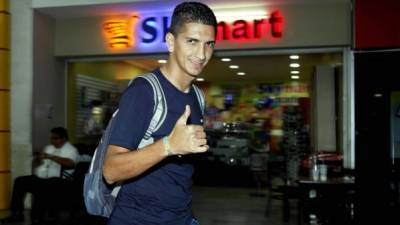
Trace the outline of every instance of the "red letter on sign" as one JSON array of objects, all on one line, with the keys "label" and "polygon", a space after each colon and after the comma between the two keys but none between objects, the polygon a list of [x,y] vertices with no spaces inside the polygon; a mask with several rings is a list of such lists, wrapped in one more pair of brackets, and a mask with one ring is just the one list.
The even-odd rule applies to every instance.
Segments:
[{"label": "red letter on sign", "polygon": [[269,21],[271,25],[271,33],[273,37],[282,37],[282,26],[283,20],[282,16],[281,16],[279,11],[274,11],[276,12],[273,12],[269,20]]}]

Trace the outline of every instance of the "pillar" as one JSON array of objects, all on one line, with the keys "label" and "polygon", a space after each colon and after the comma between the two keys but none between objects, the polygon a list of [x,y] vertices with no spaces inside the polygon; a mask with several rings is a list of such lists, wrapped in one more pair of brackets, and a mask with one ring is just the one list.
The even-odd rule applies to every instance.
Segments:
[{"label": "pillar", "polygon": [[11,177],[10,152],[10,77],[10,23],[9,0],[0,0],[0,210],[9,208],[10,197],[11,193],[10,186]]}]

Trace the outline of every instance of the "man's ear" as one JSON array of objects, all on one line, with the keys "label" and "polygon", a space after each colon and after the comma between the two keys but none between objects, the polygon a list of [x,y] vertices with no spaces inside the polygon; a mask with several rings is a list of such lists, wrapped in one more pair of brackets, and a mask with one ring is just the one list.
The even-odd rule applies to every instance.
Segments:
[{"label": "man's ear", "polygon": [[173,34],[169,32],[168,32],[165,37],[166,42],[167,46],[169,52],[173,52],[174,50],[174,46],[175,38]]}]

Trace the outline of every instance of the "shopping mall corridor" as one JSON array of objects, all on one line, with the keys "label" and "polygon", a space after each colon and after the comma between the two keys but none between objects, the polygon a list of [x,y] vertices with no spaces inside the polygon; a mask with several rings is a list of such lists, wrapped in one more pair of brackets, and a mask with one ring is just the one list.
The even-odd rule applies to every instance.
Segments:
[{"label": "shopping mall corridor", "polygon": [[[283,222],[282,217],[282,205],[281,201],[273,201],[270,213],[270,216],[266,217],[265,212],[267,200],[266,194],[268,193],[267,190],[258,190],[255,188],[229,187],[223,187],[195,186],[193,190],[194,195],[193,204],[193,210],[201,225],[279,225],[283,224],[288,225],[296,224],[297,220],[296,203],[292,204],[290,218],[289,222]],[[68,223],[68,225],[101,225],[101,222],[93,222],[89,224],[85,223],[83,219],[77,218],[75,224]],[[30,225],[30,220],[26,218],[25,222],[13,223],[0,223],[2,225]],[[0,211],[0,218],[4,218],[8,212],[6,211]],[[47,223],[44,225],[59,225],[59,223]],[[26,211],[27,217],[30,211]],[[60,224],[66,224],[61,221]]]}]

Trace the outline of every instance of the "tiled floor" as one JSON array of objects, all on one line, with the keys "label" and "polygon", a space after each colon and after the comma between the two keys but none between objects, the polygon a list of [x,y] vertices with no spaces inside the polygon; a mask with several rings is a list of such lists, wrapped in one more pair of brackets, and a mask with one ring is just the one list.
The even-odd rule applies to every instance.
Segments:
[{"label": "tiled floor", "polygon": [[[255,188],[219,187],[202,187],[196,186],[193,190],[194,197],[193,202],[193,210],[201,225],[278,225],[282,224],[289,225],[296,224],[297,215],[296,208],[296,203],[292,204],[291,211],[291,216],[288,223],[283,222],[282,217],[282,202],[278,200],[273,201],[271,209],[270,216],[266,217],[265,212],[267,200],[266,196],[267,192],[266,190],[257,191]],[[24,223],[2,224],[0,225],[30,225],[29,221]],[[4,211],[0,211],[0,218],[7,216],[8,212]],[[28,210],[26,214],[29,214]]]},{"label": "tiled floor", "polygon": [[[267,200],[267,190],[258,191],[254,188],[206,187],[195,187],[194,189],[193,210],[201,225],[277,225],[284,224],[289,225],[296,224],[297,220],[297,214],[295,206],[298,204],[293,203],[291,209],[291,216],[288,223],[284,223],[282,219],[282,202],[278,200],[272,201],[270,216],[266,217],[265,212]],[[264,194],[264,196],[260,196],[257,194]]]}]

